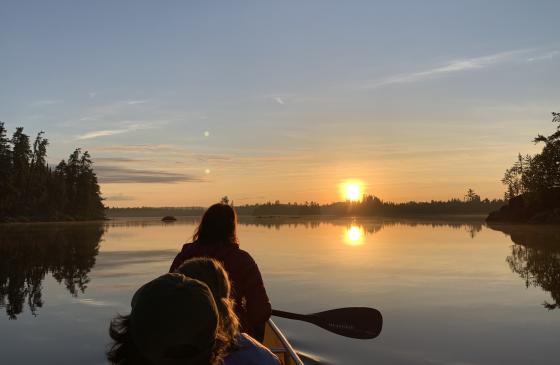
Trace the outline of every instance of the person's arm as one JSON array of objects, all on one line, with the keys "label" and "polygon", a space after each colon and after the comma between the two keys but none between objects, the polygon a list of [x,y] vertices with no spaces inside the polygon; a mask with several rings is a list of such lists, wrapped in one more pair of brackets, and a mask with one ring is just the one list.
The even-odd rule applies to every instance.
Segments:
[{"label": "person's arm", "polygon": [[270,301],[266,292],[260,271],[254,260],[248,255],[248,262],[246,267],[244,285],[244,294],[246,302],[246,309],[247,319],[251,328],[246,330],[248,332],[256,339],[261,342],[263,341],[264,337],[265,323],[271,317],[271,306]]}]

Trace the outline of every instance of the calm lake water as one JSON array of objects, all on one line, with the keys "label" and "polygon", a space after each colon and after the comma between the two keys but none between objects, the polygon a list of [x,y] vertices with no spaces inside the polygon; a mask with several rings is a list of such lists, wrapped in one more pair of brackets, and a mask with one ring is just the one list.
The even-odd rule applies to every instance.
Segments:
[{"label": "calm lake water", "polygon": [[[253,255],[260,267],[274,308],[304,313],[348,306],[366,306],[378,308],[384,316],[384,330],[375,340],[354,340],[340,337],[308,324],[280,319],[275,320],[298,351],[323,364],[557,364],[560,332],[560,289],[560,228],[505,226],[496,231],[476,221],[355,220],[242,219],[239,232],[242,247]],[[182,218],[176,223],[164,224],[155,219],[122,219],[100,223],[0,225],[0,364],[46,363],[61,364],[105,364],[104,351],[109,340],[106,329],[114,313],[128,313],[131,296],[140,285],[167,271],[174,256],[194,230],[198,219]]]}]

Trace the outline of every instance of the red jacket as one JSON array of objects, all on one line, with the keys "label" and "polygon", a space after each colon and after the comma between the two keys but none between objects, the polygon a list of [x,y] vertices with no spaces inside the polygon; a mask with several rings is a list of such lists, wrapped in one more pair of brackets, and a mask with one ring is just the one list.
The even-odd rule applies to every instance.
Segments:
[{"label": "red jacket", "polygon": [[188,243],[183,245],[181,252],[176,256],[169,271],[172,272],[182,264],[185,260],[198,257],[206,257],[213,258],[221,262],[227,272],[232,283],[233,295],[235,302],[235,310],[241,322],[242,330],[261,342],[264,337],[264,327],[271,314],[271,305],[264,286],[261,275],[257,265],[249,253],[241,249],[236,245],[212,245],[193,243]]}]

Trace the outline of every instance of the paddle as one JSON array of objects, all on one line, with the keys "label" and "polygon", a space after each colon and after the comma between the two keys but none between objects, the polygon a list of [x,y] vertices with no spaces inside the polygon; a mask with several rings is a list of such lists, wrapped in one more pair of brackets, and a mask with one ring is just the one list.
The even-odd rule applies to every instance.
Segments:
[{"label": "paddle", "polygon": [[331,332],[347,337],[359,339],[371,339],[377,337],[382,330],[383,320],[381,313],[377,310],[373,308],[361,307],[349,307],[330,310],[306,315],[272,309],[272,315],[284,318],[299,320],[314,324]]}]

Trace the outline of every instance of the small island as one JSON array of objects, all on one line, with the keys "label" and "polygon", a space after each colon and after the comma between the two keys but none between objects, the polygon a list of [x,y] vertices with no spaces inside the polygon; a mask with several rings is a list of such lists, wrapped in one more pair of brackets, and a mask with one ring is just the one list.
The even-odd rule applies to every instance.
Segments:
[{"label": "small island", "polygon": [[164,216],[161,220],[164,222],[173,222],[177,221],[177,218],[173,216],[167,215],[169,216]]},{"label": "small island", "polygon": [[507,188],[505,195],[508,204],[495,211],[490,213],[487,218],[487,223],[517,223],[540,224],[560,224],[560,113],[552,112],[552,122],[559,124],[554,133],[548,136],[539,135],[533,139],[533,143],[544,143],[543,151],[534,155],[524,155],[518,154],[517,160],[511,168],[506,171],[502,182]]},{"label": "small island", "polygon": [[17,127],[10,140],[6,137],[7,131],[0,121],[0,222],[57,221],[100,220],[105,218],[105,211],[96,175],[94,172],[91,157],[87,151],[83,152],[77,147],[67,160],[63,160],[55,167],[48,165],[46,161],[48,141],[44,136],[44,132],[39,132],[31,146],[30,137],[23,132],[23,127]]}]

